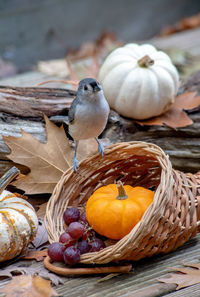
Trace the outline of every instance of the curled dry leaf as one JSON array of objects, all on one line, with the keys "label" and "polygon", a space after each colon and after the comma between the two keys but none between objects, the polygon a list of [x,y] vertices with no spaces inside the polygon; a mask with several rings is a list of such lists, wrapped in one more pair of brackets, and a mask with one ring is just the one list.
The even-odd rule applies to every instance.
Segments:
[{"label": "curled dry leaf", "polygon": [[[51,193],[62,175],[73,163],[74,151],[67,138],[63,127],[58,127],[54,124],[45,116],[46,127],[47,143],[42,143],[40,142],[30,134],[22,131],[22,137],[3,136],[5,142],[11,150],[10,159],[16,163],[22,164],[30,168],[30,173],[17,179],[13,184],[15,186],[23,190],[28,194]],[[81,141],[78,148],[78,159],[80,160],[97,151],[97,142],[93,139],[90,139]]]},{"label": "curled dry leaf", "polygon": [[168,284],[170,284],[174,283],[178,285],[176,289],[177,290],[181,289],[182,288],[190,286],[195,284],[200,283],[200,263],[196,264],[182,264],[185,266],[191,268],[170,268],[176,271],[178,272],[170,275],[170,279],[169,277],[163,278],[158,279],[158,281]]},{"label": "curled dry leaf", "polygon": [[45,297],[58,296],[57,292],[51,287],[50,281],[44,279],[38,276],[25,275],[21,275],[19,276],[15,276],[4,288],[0,289],[0,293],[5,293],[7,297],[28,297],[26,296],[33,297]]}]

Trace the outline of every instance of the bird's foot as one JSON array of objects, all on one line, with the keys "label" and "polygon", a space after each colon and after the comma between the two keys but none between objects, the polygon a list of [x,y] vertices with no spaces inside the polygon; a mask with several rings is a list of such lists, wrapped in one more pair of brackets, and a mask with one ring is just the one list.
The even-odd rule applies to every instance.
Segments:
[{"label": "bird's foot", "polygon": [[76,173],[78,173],[79,163],[77,159],[75,158],[77,157],[74,157],[73,164],[73,168]]},{"label": "bird's foot", "polygon": [[103,146],[98,139],[97,137],[96,140],[98,144],[99,154],[103,155],[102,156],[103,159],[104,156],[104,147]]}]

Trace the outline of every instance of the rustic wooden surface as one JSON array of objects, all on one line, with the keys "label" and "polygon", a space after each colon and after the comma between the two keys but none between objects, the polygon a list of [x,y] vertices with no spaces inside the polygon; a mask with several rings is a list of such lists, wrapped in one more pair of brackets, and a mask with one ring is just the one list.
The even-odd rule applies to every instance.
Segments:
[{"label": "rustic wooden surface", "polygon": [[56,88],[49,88],[19,87],[0,86],[0,112],[6,113],[10,115],[16,116],[28,119],[34,118],[35,120],[38,118],[43,118],[43,114],[46,114],[48,116],[52,116],[58,114],[62,110],[69,109],[70,106],[76,93],[74,91]]},{"label": "rustic wooden surface", "polygon": [[[60,295],[64,297],[100,297],[104,296],[109,297],[115,297],[119,296],[128,297],[156,297],[160,296],[179,297],[179,296],[186,297],[200,297],[200,284],[195,285],[175,292],[176,284],[168,285],[158,282],[157,279],[167,275],[171,271],[169,267],[181,267],[181,262],[188,263],[195,263],[199,262],[199,253],[200,235],[197,235],[196,237],[185,244],[174,252],[164,255],[155,256],[151,258],[144,259],[137,262],[132,262],[133,266],[133,270],[128,274],[119,275],[109,280],[103,282],[99,282],[105,275],[66,277],[61,277],[65,284],[56,286],[55,288]],[[22,263],[31,263],[32,267],[35,267],[39,270],[42,265],[42,262],[30,261],[32,262],[22,261]],[[8,281],[8,279],[0,281],[0,287],[3,287]]]}]

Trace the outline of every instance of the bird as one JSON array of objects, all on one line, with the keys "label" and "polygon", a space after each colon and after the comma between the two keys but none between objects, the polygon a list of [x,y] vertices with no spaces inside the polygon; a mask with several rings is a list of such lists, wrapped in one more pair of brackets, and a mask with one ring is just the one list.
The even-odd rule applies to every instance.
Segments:
[{"label": "bird", "polygon": [[71,105],[69,109],[68,116],[68,121],[69,133],[74,141],[74,151],[73,168],[75,172],[79,172],[78,171],[79,164],[76,156],[77,154],[77,149],[79,141],[83,139],[95,138],[98,144],[99,152],[103,159],[104,153],[104,149],[103,145],[99,141],[98,137],[102,132],[106,126],[110,109],[109,105],[104,95],[102,87],[96,79],[92,78],[83,78],[79,83],[77,92],[76,96]]}]

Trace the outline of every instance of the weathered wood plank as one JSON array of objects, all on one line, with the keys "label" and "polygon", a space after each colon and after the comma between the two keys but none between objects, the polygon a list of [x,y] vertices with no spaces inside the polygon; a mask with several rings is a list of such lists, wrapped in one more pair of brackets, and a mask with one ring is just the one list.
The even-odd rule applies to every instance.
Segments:
[{"label": "weathered wood plank", "polygon": [[[133,266],[133,272],[119,275],[109,280],[102,282],[98,282],[103,276],[98,275],[88,276],[64,277],[64,285],[60,285],[55,288],[61,296],[70,297],[100,297],[104,296],[109,297],[154,297],[164,296],[168,293],[175,291],[176,286],[167,286],[157,281],[157,279],[165,276],[170,272],[172,272],[169,267],[180,267],[183,260],[186,263],[199,263],[199,255],[200,233],[197,236],[186,243],[175,251],[168,254],[160,255],[140,260],[136,262],[132,262]],[[187,292],[191,292],[194,286],[174,293],[173,297],[177,296],[187,297],[192,295]],[[32,267],[36,267],[37,271],[44,263],[32,261]],[[195,293],[194,297],[200,296],[200,284],[195,285]],[[0,281],[0,288],[8,282],[8,280],[6,281]]]},{"label": "weathered wood plank", "polygon": [[42,117],[44,113],[48,116],[50,116],[58,114],[65,109],[69,109],[70,106],[75,96],[76,92],[70,90],[50,88],[43,88],[25,87],[27,88],[20,87],[0,86],[0,112],[2,112],[17,116],[24,117]]},{"label": "weathered wood plank", "polygon": [[107,137],[113,143],[119,141],[142,141],[151,142],[156,144],[162,148],[169,156],[171,161],[174,168],[184,171],[195,172],[200,169],[200,165],[198,161],[200,157],[200,123],[199,112],[190,114],[191,119],[195,122],[191,125],[186,127],[175,129],[170,128],[165,126],[145,126],[143,127],[135,124],[134,121],[125,119],[121,117],[115,113],[112,113],[109,118],[109,122],[106,129],[103,134],[103,137]]},{"label": "weathered wood plank", "polygon": [[180,291],[178,291],[165,295],[165,297],[199,297],[200,295],[200,284],[197,284],[183,289]]}]

